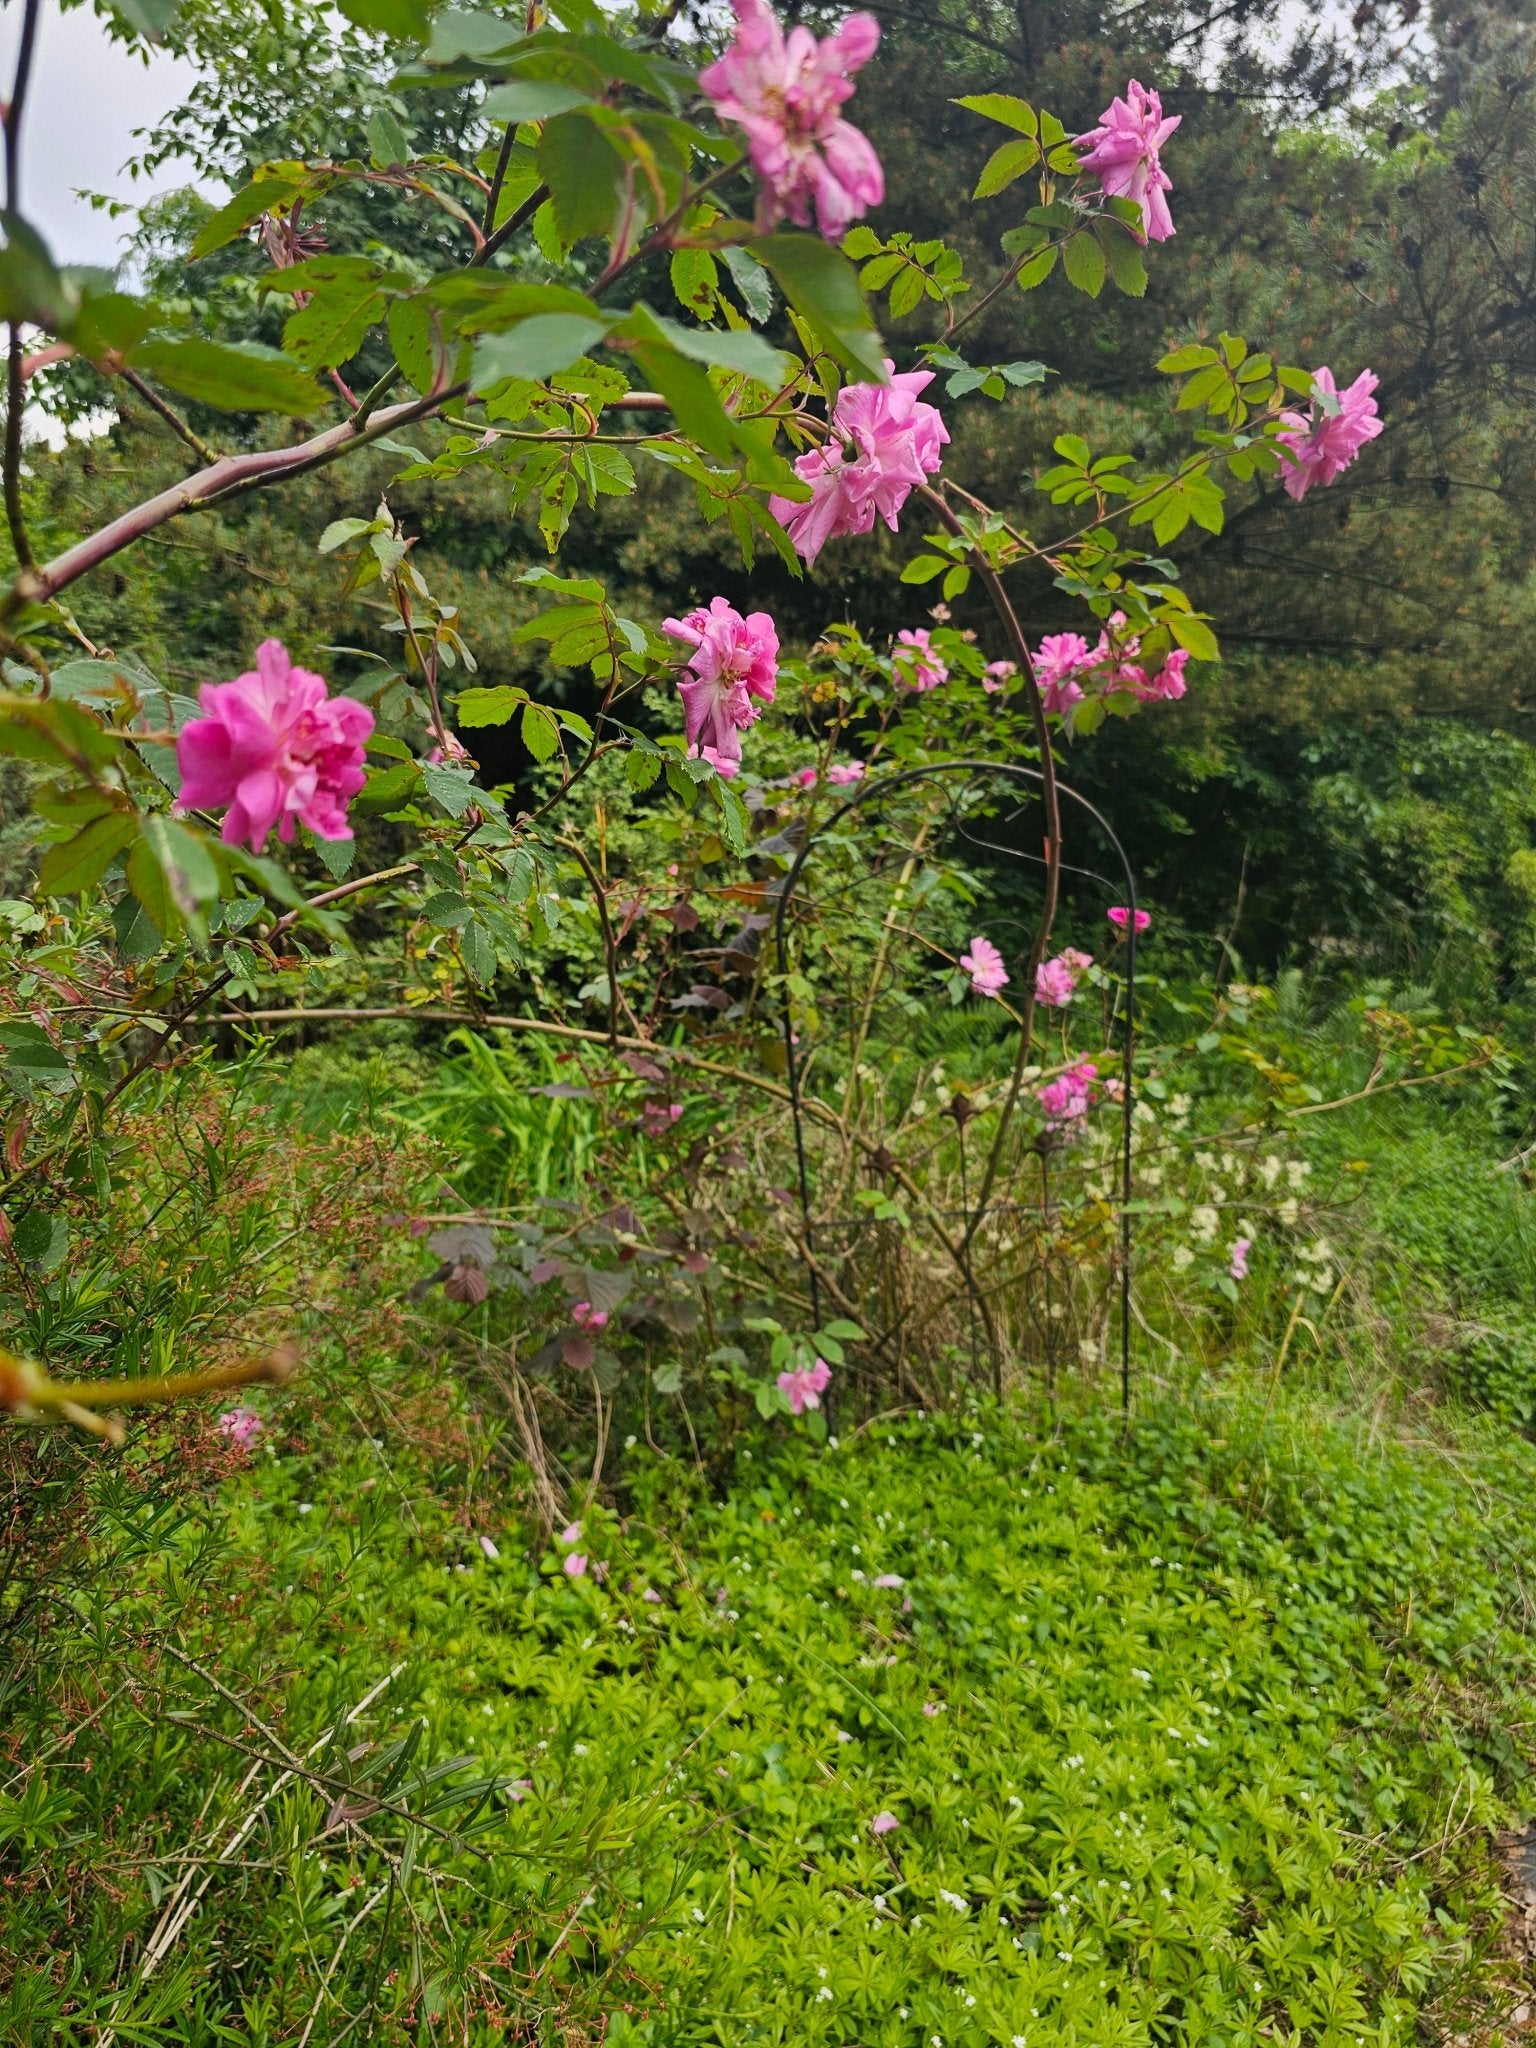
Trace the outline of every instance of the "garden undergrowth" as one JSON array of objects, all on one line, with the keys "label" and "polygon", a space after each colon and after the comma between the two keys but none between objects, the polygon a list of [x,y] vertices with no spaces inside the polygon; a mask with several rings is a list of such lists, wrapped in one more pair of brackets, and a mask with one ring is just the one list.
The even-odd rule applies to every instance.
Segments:
[{"label": "garden undergrowth", "polygon": [[1456,1455],[1384,1442],[1286,1393],[1150,1405],[1133,1419],[1041,1408],[881,1420],[825,1451],[763,1431],[740,1444],[726,1497],[639,1441],[622,1450],[611,1507],[583,1517],[580,1578],[562,1568],[573,1544],[529,1552],[515,1495],[486,1483],[489,1446],[474,1416],[407,1404],[388,1442],[318,1412],[294,1414],[192,1519],[119,1504],[98,1541],[116,1551],[115,1598],[71,1597],[57,1668],[71,1679],[15,1745],[0,1810],[14,1974],[0,2010],[8,2040],[317,2041],[901,2044],[1392,2044],[1499,2026],[1498,1887],[1490,1834],[1522,1805],[1532,1653],[1524,1614],[1536,1457],[1490,1432],[1459,1437]]}]

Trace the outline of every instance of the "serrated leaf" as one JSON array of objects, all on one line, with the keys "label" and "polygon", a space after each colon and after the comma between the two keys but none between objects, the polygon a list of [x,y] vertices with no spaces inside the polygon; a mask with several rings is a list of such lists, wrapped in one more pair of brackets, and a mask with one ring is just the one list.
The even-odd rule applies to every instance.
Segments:
[{"label": "serrated leaf", "polygon": [[736,245],[728,245],[718,253],[729,270],[748,315],[759,324],[768,320],[773,310],[773,290],[768,274],[761,263],[746,249]]},{"label": "serrated leaf", "polygon": [[467,728],[493,727],[509,722],[527,700],[527,691],[511,684],[489,687],[468,689],[458,694],[454,701],[456,718],[460,726]]},{"label": "serrated leaf", "polygon": [[847,369],[883,380],[883,345],[851,264],[837,251],[815,236],[786,234],[763,236],[749,245],[751,252],[775,278],[793,307],[808,321],[827,352]]},{"label": "serrated leaf", "polygon": [[551,79],[518,79],[495,88],[487,94],[481,110],[485,118],[493,122],[516,126],[524,122],[542,122],[579,106],[592,104],[591,95]]},{"label": "serrated leaf", "polygon": [[568,248],[588,236],[606,235],[617,215],[624,162],[603,130],[579,112],[566,112],[547,121],[536,152],[539,171],[550,192],[550,204],[562,240]]},{"label": "serrated leaf", "polygon": [[1068,239],[1063,248],[1063,266],[1070,284],[1095,299],[1102,289],[1107,272],[1107,255],[1092,232],[1079,232]]},{"label": "serrated leaf", "polygon": [[552,758],[558,749],[559,739],[558,726],[550,713],[544,706],[529,702],[524,707],[520,728],[522,743],[537,762],[542,763]]},{"label": "serrated leaf", "polygon": [[282,176],[258,176],[239,190],[203,224],[190,247],[189,260],[196,261],[225,245],[243,230],[267,213],[285,209],[302,188],[302,181]]},{"label": "serrated leaf", "polygon": [[425,42],[429,33],[431,20],[427,0],[337,0],[340,12],[357,26],[387,36],[396,41]]},{"label": "serrated leaf", "polygon": [[68,840],[48,848],[39,866],[36,887],[44,896],[72,895],[90,889],[138,834],[140,819],[136,811],[113,810],[92,820]]},{"label": "serrated leaf", "polygon": [[923,554],[914,558],[904,566],[900,579],[901,583],[918,585],[925,584],[946,571],[951,565],[947,557],[931,554]]},{"label": "serrated leaf", "polygon": [[540,383],[572,365],[605,338],[608,327],[598,319],[566,313],[534,315],[506,331],[482,336],[475,347],[471,377],[474,390],[483,391],[512,377]]},{"label": "serrated leaf", "polygon": [[417,764],[425,790],[451,817],[459,818],[469,806],[475,795],[472,770],[422,761]]},{"label": "serrated leaf", "polygon": [[489,986],[494,980],[497,968],[497,958],[493,937],[486,925],[476,917],[463,929],[459,941],[459,952],[467,970],[481,986]]},{"label": "serrated leaf", "polygon": [[1016,281],[1019,289],[1026,291],[1036,288],[1050,276],[1056,266],[1059,250],[1053,243],[1041,249],[1026,259],[1020,268]]},{"label": "serrated leaf", "polygon": [[972,197],[978,199],[995,195],[1033,168],[1039,162],[1039,149],[1035,141],[1021,139],[999,146],[982,170]]},{"label": "serrated leaf", "polygon": [[320,289],[286,320],[283,335],[284,352],[313,370],[341,366],[357,354],[370,327],[385,315],[385,295],[371,282],[347,279]]},{"label": "serrated leaf", "polygon": [[309,414],[325,408],[325,395],[301,363],[280,352],[254,343],[222,343],[191,336],[151,338],[132,351],[132,366],[194,401],[228,411],[276,411],[291,415]]},{"label": "serrated leaf", "polygon": [[1040,122],[1035,110],[1028,102],[1011,95],[989,93],[958,98],[953,103],[1010,127],[1027,137],[1036,138],[1040,131]]},{"label": "serrated leaf", "polygon": [[390,108],[379,108],[368,120],[367,137],[371,160],[375,168],[386,170],[408,164],[411,156],[410,138],[398,116]]},{"label": "serrated leaf", "polygon": [[1218,362],[1217,352],[1208,346],[1190,344],[1164,355],[1155,366],[1158,371],[1167,374],[1182,374]]}]

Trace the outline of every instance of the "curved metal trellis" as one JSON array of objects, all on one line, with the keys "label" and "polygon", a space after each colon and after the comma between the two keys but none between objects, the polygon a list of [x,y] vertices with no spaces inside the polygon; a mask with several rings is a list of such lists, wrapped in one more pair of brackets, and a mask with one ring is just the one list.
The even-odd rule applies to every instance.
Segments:
[{"label": "curved metal trellis", "polygon": [[[1070,786],[1057,781],[1058,792],[1076,804],[1101,829],[1120,865],[1128,917],[1124,985],[1120,1249],[1120,1370],[1122,1410],[1129,1410],[1131,1381],[1130,1363],[1133,1146],[1137,896],[1134,873],[1116,833],[1093,803]],[[865,783],[805,836],[780,886],[775,916],[776,966],[781,977],[788,972],[787,923],[789,908],[811,852],[819,840],[860,807],[922,782],[964,775],[973,782],[989,776],[1039,789],[1044,779],[1040,770],[1015,763],[965,760],[905,770]],[[787,1003],[782,1021],[794,1131],[799,1196],[813,1315],[820,1326],[821,1297],[796,1037]],[[979,848],[1044,867],[1045,857],[974,836],[959,818],[955,800],[950,809],[963,836]],[[1115,887],[1107,876],[1063,860],[1059,871]],[[978,1295],[967,1255],[963,1275],[973,1306]],[[987,1212],[987,1205],[967,1220],[967,1245]]]}]

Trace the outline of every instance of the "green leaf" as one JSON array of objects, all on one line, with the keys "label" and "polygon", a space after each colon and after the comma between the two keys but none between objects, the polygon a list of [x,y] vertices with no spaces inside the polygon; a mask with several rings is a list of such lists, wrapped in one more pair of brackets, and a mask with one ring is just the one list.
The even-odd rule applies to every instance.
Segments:
[{"label": "green leaf", "polygon": [[317,545],[319,553],[326,554],[332,553],[352,540],[374,531],[377,523],[353,516],[332,521],[324,530]]},{"label": "green leaf", "polygon": [[196,261],[228,243],[253,222],[268,213],[285,209],[302,188],[302,181],[282,176],[258,175],[211,215],[193,239],[188,260]]},{"label": "green leaf", "polygon": [[814,235],[781,233],[758,238],[748,247],[774,277],[790,303],[806,319],[829,354],[847,370],[880,381],[884,378],[884,348],[853,268],[845,257]]},{"label": "green leaf", "polygon": [[922,554],[912,559],[902,570],[900,581],[905,584],[925,584],[946,571],[951,565],[948,557],[932,554]]},{"label": "green leaf", "polygon": [[125,891],[113,908],[112,919],[117,952],[123,959],[135,961],[153,957],[161,949],[161,935],[142,905],[130,891]]},{"label": "green leaf", "polygon": [[396,41],[425,42],[430,30],[430,12],[425,0],[337,0],[340,12],[358,27],[382,34]]},{"label": "green leaf", "polygon": [[605,338],[608,329],[600,320],[566,313],[534,315],[503,333],[484,335],[476,345],[471,376],[474,389],[481,392],[512,377],[539,383],[568,368]]},{"label": "green leaf", "polygon": [[179,16],[182,0],[110,0],[112,11],[136,33],[151,43],[160,44]]},{"label": "green leaf", "polygon": [[675,251],[670,260],[669,272],[673,291],[680,305],[701,318],[707,318],[715,308],[719,284],[719,271],[715,256],[705,249],[682,248]]},{"label": "green leaf", "polygon": [[544,706],[529,702],[524,707],[520,729],[522,743],[537,762],[543,763],[553,757],[558,748],[559,740],[558,726],[550,712]]},{"label": "green leaf", "polygon": [[632,749],[625,755],[624,768],[625,780],[630,789],[638,793],[648,789],[655,783],[661,771],[662,762],[659,756]]},{"label": "green leaf", "polygon": [[1099,295],[1106,277],[1107,265],[1105,252],[1094,235],[1088,232],[1078,232],[1067,241],[1063,249],[1063,265],[1068,279],[1074,287],[1095,298]]},{"label": "green leaf", "polygon": [[332,368],[347,362],[357,354],[369,329],[385,315],[386,299],[371,281],[343,279],[318,291],[287,319],[283,332],[284,351],[311,369]]},{"label": "green leaf", "polygon": [[38,232],[17,215],[7,212],[0,214],[7,241],[0,251],[0,319],[18,323],[29,322],[56,333],[70,326],[79,302],[79,294],[70,288]]},{"label": "green leaf", "polygon": [[702,363],[742,373],[774,389],[784,378],[784,357],[761,336],[751,332],[705,328],[690,328],[637,306],[629,324],[642,332],[647,339],[663,339],[680,353]]},{"label": "green leaf", "polygon": [[481,109],[483,116],[490,121],[515,126],[528,121],[544,121],[579,106],[592,104],[591,95],[554,80],[538,79],[519,79],[498,87],[488,93]]},{"label": "green leaf", "polygon": [[68,1060],[39,1025],[17,1019],[0,1025],[0,1068],[18,1091],[31,1099],[33,1091],[40,1088],[49,1093],[60,1094],[71,1092],[75,1084],[73,1071]]},{"label": "green leaf", "polygon": [[1001,145],[992,155],[983,169],[972,196],[977,199],[995,195],[1033,168],[1039,160],[1039,149],[1035,141],[1023,139]]},{"label": "green leaf", "polygon": [[491,687],[466,689],[455,698],[455,712],[458,724],[466,728],[492,727],[508,723],[527,700],[527,691],[511,684]]},{"label": "green leaf", "polygon": [[375,111],[368,121],[367,137],[371,161],[375,168],[384,169],[407,165],[411,158],[411,140],[395,111],[386,107]]},{"label": "green leaf", "polygon": [[747,250],[737,245],[729,245],[718,252],[730,271],[746,312],[752,319],[760,324],[768,320],[773,310],[773,292],[769,277],[762,264]]},{"label": "green leaf", "polygon": [[1037,137],[1040,131],[1039,120],[1033,107],[1027,102],[1014,96],[989,93],[962,97],[955,100],[955,104],[1011,127],[1024,136]]},{"label": "green leaf", "polygon": [[1025,291],[1038,287],[1050,276],[1056,265],[1059,252],[1055,245],[1047,245],[1028,258],[1021,266],[1017,279],[1018,288]]},{"label": "green leaf", "polygon": [[496,950],[490,930],[478,919],[473,919],[462,931],[459,942],[460,955],[468,972],[481,986],[489,986],[494,980],[497,968]]},{"label": "green leaf", "polygon": [[162,940],[175,939],[182,931],[183,919],[171,888],[169,879],[147,839],[141,837],[130,850],[126,864],[126,876],[132,895]]},{"label": "green leaf", "polygon": [[537,152],[538,169],[550,192],[554,218],[562,239],[568,248],[587,236],[606,235],[613,225],[618,208],[623,164],[617,151],[602,130],[582,115],[571,111],[551,119],[543,129]]},{"label": "green leaf", "polygon": [[476,793],[473,786],[473,770],[421,761],[418,765],[422,781],[428,794],[451,817],[458,818],[466,811]]},{"label": "green leaf", "polygon": [[1219,647],[1214,634],[1204,621],[1192,616],[1183,614],[1169,617],[1164,621],[1177,644],[1187,650],[1193,658],[1202,661],[1213,661],[1219,659]]},{"label": "green leaf", "polygon": [[1186,345],[1162,357],[1155,366],[1158,371],[1167,374],[1184,374],[1193,370],[1218,361],[1216,350],[1200,345]]},{"label": "green leaf", "polygon": [[326,397],[305,368],[288,356],[255,343],[222,343],[191,336],[150,339],[132,352],[133,367],[154,377],[170,389],[196,401],[229,411],[276,411],[292,415],[313,413],[324,408]]},{"label": "green leaf", "polygon": [[16,1222],[12,1238],[13,1247],[19,1258],[43,1272],[51,1271],[59,1265],[67,1253],[69,1242],[69,1228],[65,1217],[33,1208]]},{"label": "green leaf", "polygon": [[116,858],[137,837],[140,821],[136,811],[114,810],[96,818],[68,840],[50,847],[40,863],[36,886],[42,894],[50,896],[73,895],[92,888]]},{"label": "green leaf", "polygon": [[1096,233],[1108,261],[1110,273],[1117,288],[1126,295],[1139,298],[1145,295],[1148,279],[1142,246],[1133,235],[1116,224],[1105,221],[1098,223]]}]

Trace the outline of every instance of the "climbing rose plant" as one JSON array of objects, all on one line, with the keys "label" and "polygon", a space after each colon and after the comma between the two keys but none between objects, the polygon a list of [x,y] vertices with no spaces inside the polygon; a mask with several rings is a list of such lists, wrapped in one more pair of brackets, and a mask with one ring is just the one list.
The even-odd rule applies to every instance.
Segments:
[{"label": "climbing rose plant", "polygon": [[[967,328],[988,305],[1056,277],[1087,295],[1148,290],[1147,256],[1175,231],[1167,197],[1180,117],[1135,79],[1075,141],[1056,116],[1008,93],[958,103],[1004,132],[976,187],[1012,213],[992,275],[934,260],[911,298],[910,236],[884,236],[864,218],[886,197],[877,150],[848,112],[880,31],[858,12],[825,39],[780,22],[766,0],[736,0],[729,46],[696,74],[680,41],[612,19],[601,36],[558,1],[536,27],[468,13],[368,10],[400,27],[400,91],[458,90],[479,102],[485,147],[469,165],[418,152],[390,106],[370,123],[371,162],[274,160],[207,216],[186,251],[194,265],[244,236],[266,252],[260,292],[289,306],[279,349],[238,348],[198,329],[199,300],[165,301],[59,268],[10,188],[0,269],[12,396],[3,492],[17,573],[1,600],[0,750],[33,763],[46,830],[38,895],[94,914],[98,961],[52,1009],[19,937],[8,963],[36,994],[21,1031],[49,1080],[10,1127],[1,1210],[8,1242],[53,1244],[51,1209],[138,1075],[216,1004],[246,1001],[298,931],[324,948],[346,945],[352,903],[381,891],[476,988],[519,987],[529,949],[585,888],[606,948],[613,1044],[620,998],[607,896],[569,800],[595,765],[612,758],[636,799],[711,815],[724,853],[746,853],[752,820],[741,794],[753,735],[775,714],[782,651],[775,621],[715,594],[658,626],[623,616],[599,579],[532,564],[523,579],[539,608],[518,635],[557,668],[590,672],[600,709],[591,719],[511,683],[477,684],[469,623],[431,591],[387,499],[315,536],[353,590],[373,591],[400,630],[401,660],[336,688],[269,638],[235,679],[203,678],[195,705],[147,670],[92,646],[68,606],[70,586],[174,521],[371,448],[415,480],[491,469],[555,556],[573,518],[653,462],[692,485],[701,519],[731,531],[749,573],[765,548],[800,575],[840,542],[883,525],[910,547],[903,585],[941,584],[942,602],[868,659],[888,684],[878,750],[797,769],[786,790],[813,804],[823,779],[856,818],[880,748],[923,760],[947,693],[978,680],[996,717],[998,747],[1037,762],[1046,820],[1043,916],[1017,980],[985,934],[960,957],[957,987],[998,1002],[1012,988],[1019,1054],[980,1199],[1020,1099],[1037,1007],[1064,1010],[1091,961],[1048,951],[1062,857],[1055,750],[1183,696],[1218,642],[1168,569],[1167,550],[1190,525],[1218,532],[1231,494],[1328,488],[1382,430],[1373,375],[1281,365],[1228,332],[1174,349],[1161,362],[1196,433],[1171,469],[1065,434],[1034,487],[1059,514],[1056,537],[1038,543],[945,472],[952,432],[937,398],[1001,403],[1011,380],[964,356]],[[27,528],[19,396],[67,358],[99,379],[104,404],[128,377],[199,456],[191,475],[44,560]],[[316,226],[338,192],[434,210],[440,270],[405,269],[383,252],[332,255]],[[1082,599],[1082,626],[1027,644],[1007,579],[1037,562]],[[475,732],[510,723],[539,770],[539,796],[518,810],[476,780]],[[0,1406],[79,1421],[90,1397],[0,1353]],[[1037,1091],[1047,1125],[1070,1131],[1096,1099],[1096,1068],[1080,1063]],[[209,412],[307,423],[211,449],[176,410],[188,398]],[[356,814],[395,820],[410,848],[379,873],[354,873]],[[941,622],[974,582],[993,603],[997,646],[979,651]],[[779,1393],[799,1413],[815,1410],[830,1368],[813,1352]],[[638,1116],[646,1142],[666,1144],[683,1109],[660,1087]],[[880,296],[895,328],[922,302],[938,335],[901,347],[882,338]],[[275,839],[324,863],[328,885],[302,889]],[[9,97],[20,125],[37,39],[25,34]],[[388,361],[368,389],[353,388],[364,342]],[[572,1332],[589,1344],[608,1311],[583,1300]],[[1130,949],[1148,916],[1123,907],[1109,916]],[[148,1054],[123,1027],[124,1011],[156,1021]],[[482,1265],[452,1265],[463,1300]],[[399,437],[436,422],[425,453]]]}]

